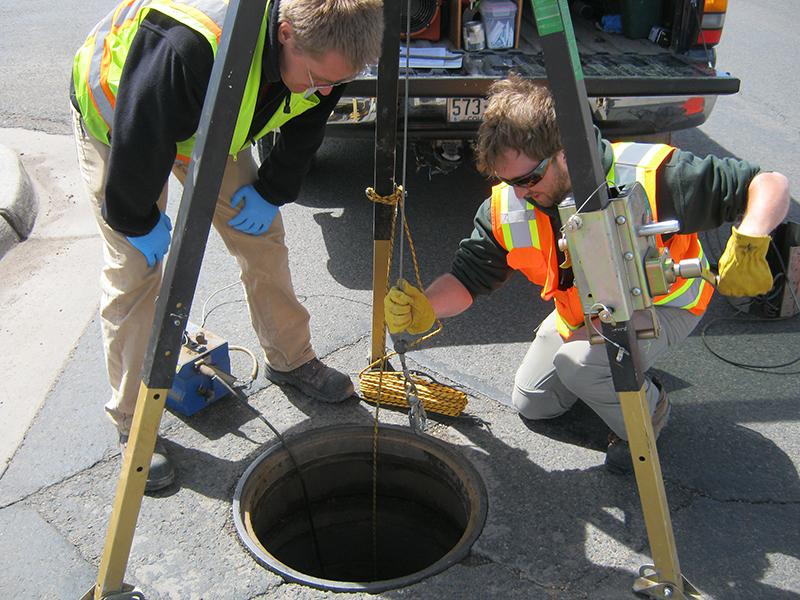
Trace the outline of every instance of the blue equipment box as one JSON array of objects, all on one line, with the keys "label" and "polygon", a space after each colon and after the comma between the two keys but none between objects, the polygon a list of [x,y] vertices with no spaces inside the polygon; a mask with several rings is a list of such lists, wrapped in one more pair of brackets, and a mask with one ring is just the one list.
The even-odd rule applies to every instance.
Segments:
[{"label": "blue equipment box", "polygon": [[192,323],[187,323],[173,384],[167,395],[166,404],[187,416],[193,415],[202,408],[231,392],[219,379],[200,374],[197,370],[197,366],[202,363],[214,366],[228,373],[230,372],[230,360],[228,344],[225,340]]}]

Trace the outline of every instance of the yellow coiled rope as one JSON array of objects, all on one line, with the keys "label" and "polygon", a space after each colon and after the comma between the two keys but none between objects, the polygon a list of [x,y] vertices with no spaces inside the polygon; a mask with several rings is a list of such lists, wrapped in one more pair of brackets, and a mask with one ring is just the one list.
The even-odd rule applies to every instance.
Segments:
[{"label": "yellow coiled rope", "polygon": [[[398,407],[408,407],[405,392],[405,374],[401,372],[387,371],[382,373],[378,371],[361,372],[360,378],[361,394],[368,400]],[[412,379],[416,386],[418,396],[426,411],[442,415],[458,417],[467,405],[467,396],[462,392],[453,389],[436,382],[428,381],[412,375]]]}]

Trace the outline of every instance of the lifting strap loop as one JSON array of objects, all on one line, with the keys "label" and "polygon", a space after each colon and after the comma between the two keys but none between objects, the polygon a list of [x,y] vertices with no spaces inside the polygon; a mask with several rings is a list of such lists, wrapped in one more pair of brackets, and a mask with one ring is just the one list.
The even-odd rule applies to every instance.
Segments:
[{"label": "lifting strap loop", "polygon": [[370,187],[366,189],[365,193],[366,193],[368,199],[374,202],[380,203],[392,206],[396,205],[402,199],[403,187],[395,184],[393,193],[388,196],[381,196],[376,193],[374,189]]}]

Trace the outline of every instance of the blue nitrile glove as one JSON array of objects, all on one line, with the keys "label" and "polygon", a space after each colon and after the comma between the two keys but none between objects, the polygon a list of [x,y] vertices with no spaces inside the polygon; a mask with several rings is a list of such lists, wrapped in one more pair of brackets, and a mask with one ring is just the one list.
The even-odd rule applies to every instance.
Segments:
[{"label": "blue nitrile glove", "polygon": [[128,236],[127,238],[130,243],[146,257],[148,267],[152,267],[166,255],[170,245],[171,239],[170,232],[172,229],[172,224],[170,218],[164,213],[160,211],[160,218],[156,226],[146,235],[135,237]]},{"label": "blue nitrile glove", "polygon": [[243,199],[245,203],[238,215],[229,221],[229,225],[243,232],[253,235],[258,235],[267,230],[278,212],[278,207],[264,200],[251,184],[240,188],[233,196],[231,200],[231,206],[236,207]]}]

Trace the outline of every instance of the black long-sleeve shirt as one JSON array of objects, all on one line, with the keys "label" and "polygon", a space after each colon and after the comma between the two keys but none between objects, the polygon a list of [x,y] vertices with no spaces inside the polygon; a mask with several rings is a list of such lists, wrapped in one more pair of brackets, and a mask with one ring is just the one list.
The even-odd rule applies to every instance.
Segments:
[{"label": "black long-sleeve shirt", "polygon": [[[214,60],[211,46],[201,34],[162,13],[152,9],[144,19],[132,43],[122,73],[115,105],[102,214],[110,227],[125,235],[140,236],[149,233],[158,222],[159,212],[156,203],[167,181],[176,156],[176,143],[189,139],[197,130]],[[344,91],[344,86],[337,86],[326,96],[318,94],[321,103],[283,124],[272,153],[260,167],[254,187],[268,202],[279,206],[296,200],[313,156],[322,142],[327,119]],[[277,40],[278,0],[270,3],[258,105],[250,129],[251,138],[263,129],[270,117],[282,108],[290,93],[281,80],[278,59],[280,45]]]}]

